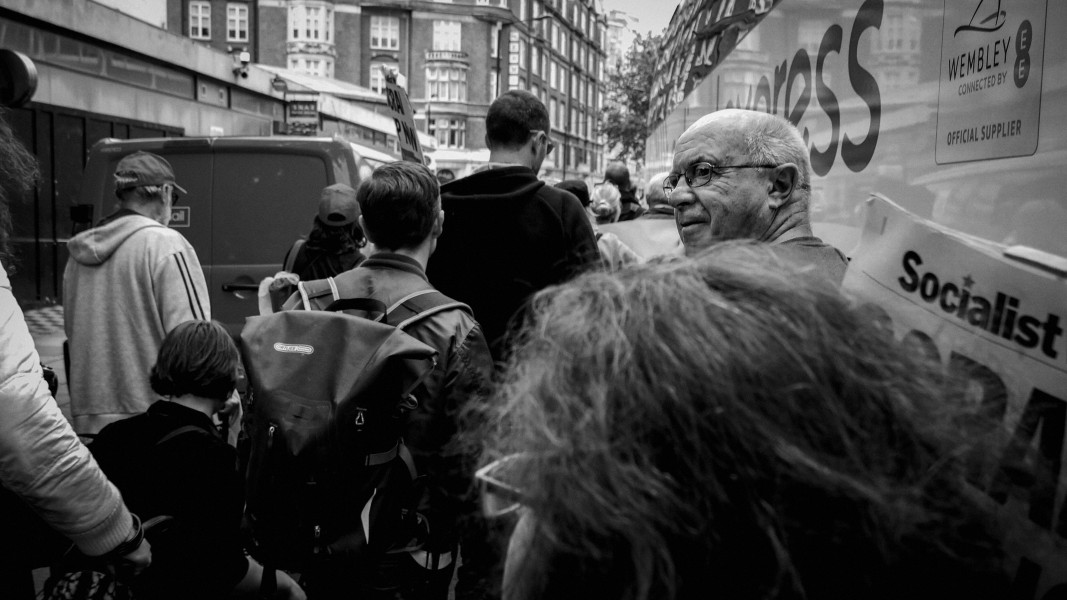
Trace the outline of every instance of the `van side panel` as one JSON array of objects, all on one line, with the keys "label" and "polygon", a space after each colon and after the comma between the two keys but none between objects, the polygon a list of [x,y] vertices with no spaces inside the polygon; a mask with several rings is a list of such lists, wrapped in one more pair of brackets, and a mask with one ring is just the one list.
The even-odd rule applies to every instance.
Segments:
[{"label": "van side panel", "polygon": [[213,267],[208,279],[213,313],[217,319],[232,329],[239,329],[246,316],[257,314],[256,291],[223,291],[225,284],[255,284],[281,269],[284,256],[295,239],[309,234],[322,189],[334,182],[331,157],[323,154],[290,154],[241,151],[217,152],[214,156],[213,196],[215,225],[212,229]]}]

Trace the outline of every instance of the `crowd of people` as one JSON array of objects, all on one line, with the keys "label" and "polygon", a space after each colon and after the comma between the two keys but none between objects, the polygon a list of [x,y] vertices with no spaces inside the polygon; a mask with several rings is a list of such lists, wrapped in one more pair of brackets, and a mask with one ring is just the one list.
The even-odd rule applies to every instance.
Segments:
[{"label": "crowd of people", "polygon": [[[436,298],[425,316],[403,332],[434,351],[435,367],[414,389],[402,436],[421,484],[420,515],[429,524],[425,537],[406,550],[423,556],[423,570],[398,569],[392,557],[366,582],[352,574],[367,569],[336,560],[308,577],[262,566],[243,517],[243,456],[226,438],[242,423],[239,349],[212,317],[202,271],[192,246],[167,223],[175,196],[184,192],[166,159],[142,151],[121,159],[114,174],[120,210],[71,240],[65,287],[73,423],[68,423],[50,397],[21,311],[1,270],[0,473],[6,598],[32,598],[29,569],[49,563],[65,545],[134,573],[132,584],[146,598],[218,598],[260,592],[280,598],[532,599],[777,599],[1007,597],[1008,583],[1000,526],[966,483],[964,463],[986,448],[958,428],[964,390],[928,358],[908,350],[839,287],[849,262],[840,250],[815,237],[808,217],[812,177],[807,148],[797,128],[775,115],[730,109],[698,119],[678,140],[670,171],[651,177],[642,202],[624,164],[612,164],[596,186],[573,180],[549,186],[537,176],[553,146],[548,110],[534,94],[514,89],[495,99],[485,116],[489,163],[465,178],[400,161],[379,167],[355,189],[340,183],[325,189],[309,236],[285,253],[283,272],[263,286],[277,297],[260,305],[262,314],[326,307],[339,299],[371,299],[393,310],[421,296]],[[11,191],[33,186],[33,160],[0,123],[1,226]],[[140,520],[161,515],[175,522],[146,540]],[[0,261],[9,265],[9,232],[0,227]],[[77,434],[96,435],[88,449]]]}]

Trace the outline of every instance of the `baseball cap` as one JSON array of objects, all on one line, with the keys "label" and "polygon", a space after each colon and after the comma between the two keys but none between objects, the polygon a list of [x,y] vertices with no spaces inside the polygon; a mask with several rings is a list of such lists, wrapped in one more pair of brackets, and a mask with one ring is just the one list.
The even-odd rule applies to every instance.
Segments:
[{"label": "baseball cap", "polygon": [[184,195],[189,193],[176,183],[173,170],[169,162],[159,155],[143,151],[138,151],[124,157],[119,161],[114,174],[116,195],[125,190],[139,187],[169,184]]},{"label": "baseball cap", "polygon": [[334,226],[341,226],[353,223],[360,215],[360,208],[356,198],[356,191],[351,187],[342,183],[335,183],[323,189],[319,204],[318,219],[324,224]]}]

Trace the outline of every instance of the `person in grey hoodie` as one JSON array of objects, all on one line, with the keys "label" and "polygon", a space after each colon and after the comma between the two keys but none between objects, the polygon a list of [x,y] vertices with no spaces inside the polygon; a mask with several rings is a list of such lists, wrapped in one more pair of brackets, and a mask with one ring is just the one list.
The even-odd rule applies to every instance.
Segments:
[{"label": "person in grey hoodie", "polygon": [[74,428],[80,434],[94,434],[109,423],[146,411],[153,398],[148,375],[166,333],[184,321],[211,318],[206,282],[194,249],[180,233],[167,227],[175,197],[186,190],[177,185],[171,165],[160,156],[146,152],[136,152],[123,158],[116,167],[115,182],[121,208],[101,221],[97,226],[73,237],[67,245],[71,256],[65,271],[65,329],[69,341],[71,409]]}]

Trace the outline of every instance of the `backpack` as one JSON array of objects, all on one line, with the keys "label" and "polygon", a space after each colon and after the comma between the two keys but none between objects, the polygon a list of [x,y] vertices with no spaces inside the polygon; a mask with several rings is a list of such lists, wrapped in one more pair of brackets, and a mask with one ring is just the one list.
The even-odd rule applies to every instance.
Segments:
[{"label": "backpack", "polygon": [[325,563],[372,568],[390,554],[418,553],[428,534],[428,525],[416,509],[423,492],[412,457],[401,437],[409,413],[419,405],[412,392],[435,366],[436,350],[403,332],[403,328],[441,310],[465,306],[432,289],[415,292],[389,308],[373,298],[339,299],[333,279],[298,284],[302,309],[248,318],[239,338],[251,391],[249,431],[251,446],[247,476],[246,514],[258,557],[269,566],[308,573]]}]

